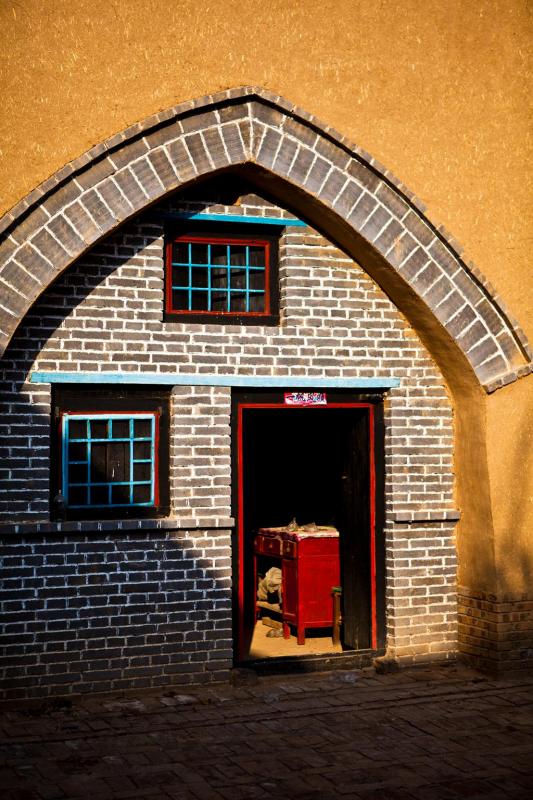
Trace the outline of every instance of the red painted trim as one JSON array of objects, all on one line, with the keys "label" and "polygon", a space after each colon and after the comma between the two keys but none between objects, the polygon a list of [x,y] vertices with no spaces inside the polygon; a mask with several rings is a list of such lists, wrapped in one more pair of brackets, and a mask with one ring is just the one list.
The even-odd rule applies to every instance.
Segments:
[{"label": "red painted trim", "polygon": [[165,312],[168,314],[172,313],[172,275],[171,266],[173,241],[168,241],[166,244],[165,273]]},{"label": "red painted trim", "polygon": [[238,409],[237,434],[238,439],[237,444],[238,500],[238,661],[244,660],[244,572],[243,566],[244,562],[244,523],[243,519],[244,503],[243,478],[243,405],[239,404]]},{"label": "red painted trim", "polygon": [[160,432],[159,428],[160,414],[159,410],[154,412],[155,418],[154,454],[154,507],[158,508],[160,504],[159,477],[159,448]]},{"label": "red painted trim", "polygon": [[377,650],[377,613],[376,590],[376,543],[375,520],[376,484],[374,443],[375,445],[374,418],[374,405],[370,403],[336,403],[318,406],[290,406],[283,403],[238,403],[237,412],[237,442],[238,524],[237,529],[238,545],[238,658],[241,662],[245,655],[243,651],[244,639],[244,529],[243,520],[244,502],[243,479],[243,410],[248,409],[275,409],[288,411],[301,410],[310,411],[345,408],[368,408],[369,438],[370,502],[370,572],[371,594],[370,600],[371,608],[371,648]]},{"label": "red painted trim", "polygon": [[368,418],[369,428],[369,459],[370,481],[370,559],[371,581],[371,645],[373,650],[377,650],[377,614],[376,591],[376,563],[375,518],[376,487],[375,470],[375,452],[374,447],[375,441],[374,418],[374,407],[370,405]]},{"label": "red painted trim", "polygon": [[[165,268],[166,272],[165,279],[165,313],[171,316],[194,315],[240,317],[263,317],[270,316],[271,312],[270,273],[270,241],[244,237],[215,237],[208,235],[189,236],[184,234],[167,241],[166,248]],[[261,312],[231,311],[215,311],[187,309],[176,309],[172,307],[172,250],[173,244],[180,241],[196,243],[240,245],[249,246],[262,246],[265,250],[265,310]]]}]

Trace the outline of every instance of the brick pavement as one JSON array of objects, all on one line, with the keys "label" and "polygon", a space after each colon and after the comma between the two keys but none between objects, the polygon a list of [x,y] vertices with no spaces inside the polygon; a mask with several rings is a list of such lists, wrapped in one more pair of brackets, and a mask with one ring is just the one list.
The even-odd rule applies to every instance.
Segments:
[{"label": "brick pavement", "polygon": [[4,800],[56,800],[86,798],[108,800],[246,800],[256,798],[299,800],[435,800],[528,798],[533,790],[533,677],[493,680],[460,666],[409,669],[396,674],[376,675],[373,671],[328,673],[261,679],[233,687],[152,692],[110,696],[102,695],[71,701],[54,700],[43,705],[4,709],[0,715],[2,764],[0,774]]}]

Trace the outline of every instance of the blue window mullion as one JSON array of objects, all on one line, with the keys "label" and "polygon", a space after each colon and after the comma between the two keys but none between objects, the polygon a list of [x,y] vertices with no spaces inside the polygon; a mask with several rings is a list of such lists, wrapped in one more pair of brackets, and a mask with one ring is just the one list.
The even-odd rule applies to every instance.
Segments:
[{"label": "blue window mullion", "polygon": [[245,283],[245,288],[246,292],[245,297],[246,299],[245,304],[245,308],[246,312],[250,312],[250,292],[249,277],[250,273],[249,266],[250,268],[249,259],[249,246],[246,246],[245,250],[246,252],[246,260]]},{"label": "blue window mullion", "polygon": [[226,266],[227,278],[227,311],[229,312],[231,309],[231,245],[227,245],[227,262]]},{"label": "blue window mullion", "polygon": [[92,433],[91,420],[87,420],[88,434],[88,440],[86,444],[87,452],[86,451],[87,465],[87,504],[90,505],[91,501],[91,487],[90,489],[91,477],[92,453]]},{"label": "blue window mullion", "polygon": [[211,244],[208,244],[207,249],[208,250],[207,257],[207,273],[208,295],[208,311],[212,311],[212,305],[211,272]]},{"label": "blue window mullion", "polygon": [[129,461],[129,500],[130,504],[133,504],[133,469],[134,447],[134,419],[130,417],[129,424],[129,432],[130,436],[129,449],[130,456]]}]

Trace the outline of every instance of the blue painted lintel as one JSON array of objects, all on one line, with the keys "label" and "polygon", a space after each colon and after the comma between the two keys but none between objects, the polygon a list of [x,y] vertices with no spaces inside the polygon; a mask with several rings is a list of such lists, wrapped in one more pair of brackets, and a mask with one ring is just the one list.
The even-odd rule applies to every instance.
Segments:
[{"label": "blue painted lintel", "polygon": [[138,373],[118,372],[33,372],[30,379],[31,383],[62,384],[91,384],[96,386],[101,384],[120,385],[128,384],[135,385],[176,385],[199,386],[219,386],[253,388],[282,388],[337,389],[341,388],[354,389],[387,389],[399,386],[401,381],[397,378],[381,377],[361,377],[327,378],[288,376],[259,376],[217,375]]},{"label": "blue painted lintel", "polygon": [[306,227],[306,223],[298,219],[287,219],[275,217],[222,214],[207,213],[201,212],[164,212],[162,216],[166,219],[174,219],[228,223],[261,224],[275,226],[289,226]]}]

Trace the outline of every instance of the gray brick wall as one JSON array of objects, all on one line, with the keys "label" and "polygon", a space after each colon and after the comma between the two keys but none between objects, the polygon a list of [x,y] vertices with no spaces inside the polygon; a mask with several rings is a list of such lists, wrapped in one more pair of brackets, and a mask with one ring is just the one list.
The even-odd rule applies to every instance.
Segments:
[{"label": "gray brick wall", "polygon": [[519,326],[509,316],[496,292],[472,264],[466,264],[460,257],[461,248],[442,226],[435,226],[424,215],[424,205],[372,157],[317,120],[286,101],[256,87],[243,87],[180,105],[134,125],[98,145],[48,179],[0,220],[0,286],[3,292],[0,307],[0,349],[4,350],[18,323],[44,288],[91,245],[154,201],[161,199],[187,182],[226,168],[245,165],[260,175],[266,169],[275,187],[291,195],[297,204],[306,196],[306,214],[326,229],[335,230],[340,219],[345,231],[351,231],[347,242],[392,293],[399,282],[415,291],[418,312],[427,323],[436,319],[442,324],[431,336],[442,346],[457,347],[465,355],[481,384],[490,392],[531,372],[531,350]]},{"label": "gray brick wall", "polygon": [[11,698],[100,691],[227,680],[232,656],[230,531],[223,529],[81,536],[2,538],[0,548],[6,574],[2,592],[2,677],[0,697]]},{"label": "gray brick wall", "polygon": [[[47,521],[49,481],[50,389],[28,383],[29,371],[146,371],[155,375],[166,373],[272,376],[315,377],[398,377],[402,385],[387,392],[385,407],[388,650],[403,659],[448,658],[456,649],[455,549],[453,535],[453,413],[444,382],[423,344],[388,298],[358,265],[311,228],[286,227],[280,242],[281,326],[194,325],[163,321],[163,229],[157,209],[151,209],[90,250],[45,292],[20,326],[4,358],[5,378],[0,436],[2,472],[0,507],[4,521]],[[223,675],[230,665],[229,555],[230,493],[230,388],[174,387],[171,400],[170,481],[171,515],[180,534],[154,534],[136,548],[124,534],[92,538],[21,540],[16,534],[6,540],[9,592],[16,592],[6,600],[8,634],[23,637],[9,657],[23,656],[21,675],[8,671],[9,692],[23,691],[25,674],[34,694],[57,691],[62,677],[71,690],[148,685],[166,681],[206,680]],[[213,577],[225,598],[214,646],[208,636],[211,595],[198,599],[196,583]],[[252,196],[237,207],[182,204],[181,208],[249,214],[288,215]],[[90,651],[116,639],[116,665],[101,670]],[[190,566],[173,565],[172,592],[164,560],[168,547]],[[137,622],[121,622],[122,610],[139,595]],[[179,605],[200,617],[169,617],[168,603]],[[132,546],[137,555],[131,574],[124,570]],[[91,609],[100,602],[116,611],[101,610],[91,624]],[[17,569],[24,570],[28,583],[15,588]],[[62,636],[46,640],[51,624]],[[71,661],[61,656],[70,646],[74,654]],[[159,639],[172,629],[177,638]],[[61,598],[61,585],[69,591]]]}]

